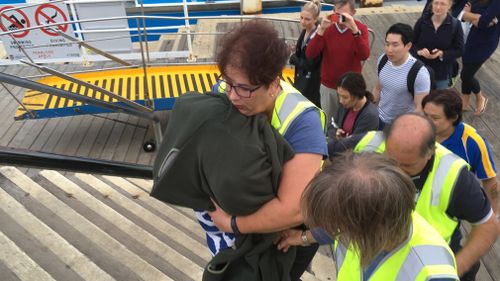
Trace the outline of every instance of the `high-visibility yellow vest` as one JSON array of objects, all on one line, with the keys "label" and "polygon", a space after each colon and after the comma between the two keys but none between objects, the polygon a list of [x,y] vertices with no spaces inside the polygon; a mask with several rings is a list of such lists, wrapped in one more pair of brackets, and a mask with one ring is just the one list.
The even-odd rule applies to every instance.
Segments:
[{"label": "high-visibility yellow vest", "polygon": [[[449,217],[446,213],[454,187],[457,181],[460,171],[464,168],[470,168],[464,160],[447,149],[437,142],[434,157],[434,162],[421,191],[416,204],[416,211],[430,224],[439,232],[446,242],[450,242],[452,234],[458,225],[458,219]],[[378,132],[373,131],[366,134],[353,150],[357,153],[370,151],[380,153],[385,152],[385,140],[382,132]]]},{"label": "high-visibility yellow vest", "polygon": [[[457,272],[454,254],[439,234],[417,213],[413,213],[412,218],[412,224],[409,237],[404,243],[385,256],[370,277],[368,281],[423,281],[433,278],[451,278],[459,281]],[[336,242],[333,248],[336,264],[338,281],[363,281],[363,271],[360,266],[360,259],[358,253],[354,251],[352,245],[345,247],[343,244]]]},{"label": "high-visibility yellow vest", "polygon": [[[293,121],[303,112],[308,109],[313,108],[319,113],[323,130],[326,133],[326,117],[323,111],[317,107],[300,93],[300,92],[291,85],[282,80],[279,82],[282,90],[278,95],[276,99],[271,121],[271,125],[282,135],[284,135]],[[218,90],[220,93],[224,93],[226,86],[224,81],[219,84]]]}]

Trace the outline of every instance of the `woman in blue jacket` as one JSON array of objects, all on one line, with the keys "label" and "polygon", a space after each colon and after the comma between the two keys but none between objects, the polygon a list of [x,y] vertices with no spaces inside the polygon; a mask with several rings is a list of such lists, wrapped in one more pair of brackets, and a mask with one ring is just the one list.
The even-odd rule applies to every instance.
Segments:
[{"label": "woman in blue jacket", "polygon": [[470,94],[474,93],[476,97],[476,104],[475,115],[480,115],[485,111],[488,99],[481,91],[480,85],[478,81],[474,76],[488,58],[489,59],[498,46],[500,33],[500,27],[497,23],[500,16],[500,1],[488,0],[477,0],[466,6],[464,10],[463,20],[471,22],[472,24],[465,46],[465,51],[462,58],[463,64],[463,68],[461,74],[462,83],[463,105],[464,110],[469,109]]},{"label": "woman in blue jacket", "polygon": [[449,87],[453,69],[453,65],[457,58],[461,57],[464,49],[463,33],[460,22],[449,14],[452,4],[452,0],[432,0],[432,13],[425,13],[419,18],[414,27],[414,48],[412,49],[413,55],[422,61],[433,69],[436,81],[436,88],[443,89]]}]

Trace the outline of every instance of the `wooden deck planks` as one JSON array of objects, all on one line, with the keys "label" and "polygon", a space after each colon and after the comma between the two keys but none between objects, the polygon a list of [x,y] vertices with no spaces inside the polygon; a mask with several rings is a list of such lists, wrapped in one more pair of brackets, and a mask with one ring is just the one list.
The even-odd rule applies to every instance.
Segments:
[{"label": "wooden deck planks", "polygon": [[[133,222],[111,208],[88,193],[81,190],[81,188],[67,178],[54,171],[42,171],[40,174],[50,181],[60,189],[84,203],[87,207],[96,213],[100,213],[110,224],[114,223],[118,228],[129,235],[135,240],[134,242],[142,244],[151,251],[155,253],[158,257],[163,259],[163,262],[170,263],[173,268],[170,268],[169,271],[180,271],[180,276],[176,277],[182,279],[191,278],[195,280],[201,279],[202,273],[202,268],[178,253],[174,250],[160,241],[155,237],[138,226]],[[110,195],[110,189],[109,187],[105,192]]]},{"label": "wooden deck planks", "polygon": [[96,244],[131,268],[137,268],[137,274],[142,278],[146,280],[172,280],[156,268],[152,266],[106,233],[87,219],[69,207],[29,178],[8,167],[1,167],[0,171],[17,185],[32,196],[45,205],[54,206],[54,210],[56,215],[68,223],[71,223],[79,232],[92,235],[88,237]]},{"label": "wooden deck planks", "polygon": [[[0,116],[3,120],[0,124],[0,145],[73,155],[96,158],[109,159],[136,163],[151,164],[154,159],[154,154],[142,152],[142,144],[148,138],[145,127],[148,122],[122,114],[107,114],[101,115],[107,118],[115,118],[132,124],[128,125],[92,116],[80,116],[42,120],[14,121],[12,116],[18,106],[0,85],[0,92],[3,97],[0,101]],[[471,113],[465,113],[464,120],[474,126],[489,141],[496,163],[500,163],[500,121],[496,115],[500,108],[500,97],[498,91],[500,84],[497,76],[500,71],[500,51],[497,51],[478,73],[478,77],[485,93],[490,99],[486,113],[480,117],[473,117]],[[408,13],[406,14],[364,15],[357,17],[375,32],[375,40],[370,57],[364,65],[363,71],[369,90],[373,86],[376,76],[376,61],[384,49],[385,30],[392,24],[396,22],[404,22],[413,25],[420,13]],[[493,249],[483,260],[484,267],[478,280],[500,280],[500,273],[498,269],[500,262],[500,245],[498,241]],[[6,73],[24,76],[38,74],[36,70],[23,66],[1,66],[0,70]],[[296,24],[280,24],[280,32],[286,36],[298,37]],[[71,65],[59,65],[54,68],[64,71],[83,69],[83,67]],[[236,23],[219,23],[216,31],[227,31]],[[22,90],[8,85],[13,91],[17,97],[21,97]],[[93,67],[100,68],[112,65],[112,63],[96,63]],[[187,45],[183,39],[182,46]],[[456,87],[460,90],[460,84]]]}]

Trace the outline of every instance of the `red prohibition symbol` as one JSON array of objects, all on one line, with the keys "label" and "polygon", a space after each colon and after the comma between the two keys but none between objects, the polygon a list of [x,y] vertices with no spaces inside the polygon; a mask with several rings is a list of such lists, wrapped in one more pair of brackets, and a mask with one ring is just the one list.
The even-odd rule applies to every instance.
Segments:
[{"label": "red prohibition symbol", "polygon": [[[37,25],[40,26],[48,24],[52,24],[57,23],[55,19],[62,17],[62,22],[66,22],[67,18],[64,12],[58,7],[52,4],[43,4],[38,7],[35,12],[35,20]],[[60,36],[57,32],[45,28],[41,28],[41,31],[50,36]],[[68,24],[62,24],[54,26],[61,31],[65,33],[68,29]]]},{"label": "red prohibition symbol", "polygon": [[[12,6],[5,6],[0,9],[0,29],[5,32],[9,31],[18,30],[30,27],[30,22],[26,14],[20,9],[11,11],[4,13],[1,12],[7,9],[16,8]],[[16,38],[22,38],[26,36],[29,32],[29,30],[24,30],[26,31],[12,33],[12,36]],[[5,21],[6,25],[3,25]]]}]

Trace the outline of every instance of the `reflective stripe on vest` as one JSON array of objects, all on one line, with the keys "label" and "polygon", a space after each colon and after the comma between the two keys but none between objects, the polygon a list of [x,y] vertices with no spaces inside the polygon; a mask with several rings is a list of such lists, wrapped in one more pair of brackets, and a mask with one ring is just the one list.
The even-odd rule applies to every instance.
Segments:
[{"label": "reflective stripe on vest", "polygon": [[[377,266],[368,280],[373,281],[384,281],[388,280],[403,281],[423,281],[432,278],[448,278],[458,280],[454,255],[439,234],[418,214],[414,212],[409,238],[398,247],[384,257]],[[360,260],[358,254],[349,247],[347,248],[340,243],[336,242],[334,246],[335,250],[334,253],[337,266],[337,281],[359,281],[363,280],[363,271],[360,266]]]},{"label": "reflective stripe on vest", "polygon": [[382,153],[385,151],[385,145],[384,136],[382,132],[380,131],[370,131],[361,139],[355,147],[354,150],[355,153],[367,152],[371,152]]},{"label": "reflective stripe on vest", "polygon": [[[431,275],[439,274],[440,278],[444,275],[449,275],[448,269],[446,267],[453,267],[455,262],[451,253],[445,248],[441,246],[429,245],[418,245],[420,246],[413,247],[408,254],[395,280],[396,281],[418,280],[419,275],[423,271],[425,267],[433,267],[437,266],[442,267],[442,273],[435,272],[435,273]],[[448,277],[453,279],[453,275]]]},{"label": "reflective stripe on vest", "polygon": [[[445,184],[447,176],[450,172],[450,168],[457,159],[458,157],[451,152],[447,151],[447,153],[440,157],[440,161],[439,161],[437,169],[433,169],[434,174],[432,178],[432,185],[434,188],[432,194],[431,202],[431,206],[435,206],[440,205],[441,199],[440,195]],[[440,153],[441,147],[436,147],[436,153]]]},{"label": "reflective stripe on vest", "polygon": [[[277,96],[271,121],[271,125],[282,135],[284,135],[294,119],[307,109],[314,108],[320,115],[323,132],[326,132],[326,117],[323,111],[317,107],[300,93],[299,91],[289,84],[282,80],[279,82],[282,90]],[[224,93],[226,86],[225,82],[220,82],[218,88],[219,93]]]},{"label": "reflective stripe on vest", "polygon": [[433,167],[428,176],[421,191],[415,210],[427,220],[441,235],[449,244],[452,235],[458,224],[457,218],[450,218],[446,213],[453,190],[461,170],[465,167],[468,168],[468,164],[461,158],[457,156],[439,144],[436,145]]},{"label": "reflective stripe on vest", "polygon": [[[465,161],[448,150],[437,142],[434,157],[434,161],[432,169],[429,173],[417,201],[416,211],[430,223],[441,235],[448,243],[454,231],[458,224],[458,220],[449,217],[446,213],[452,193],[460,172],[465,167],[469,167]],[[378,131],[370,131],[359,141],[354,150],[357,153],[369,151],[373,152],[382,153],[385,149],[385,140],[382,132]]]},{"label": "reflective stripe on vest", "polygon": [[314,108],[320,115],[321,122],[324,133],[326,129],[326,118],[324,112],[302,95],[299,91],[289,84],[281,80],[280,85],[282,90],[276,99],[275,105],[272,117],[271,124],[274,128],[278,130],[281,135],[285,134],[294,119],[307,109]]}]

